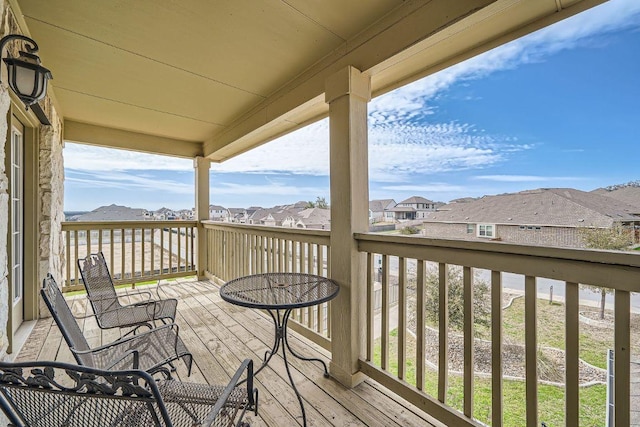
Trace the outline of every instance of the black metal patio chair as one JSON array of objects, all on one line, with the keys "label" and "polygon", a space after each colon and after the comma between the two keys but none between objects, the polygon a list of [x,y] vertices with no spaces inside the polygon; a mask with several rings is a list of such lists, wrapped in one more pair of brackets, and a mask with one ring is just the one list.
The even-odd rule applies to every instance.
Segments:
[{"label": "black metal patio chair", "polygon": [[[44,362],[0,363],[0,406],[8,418],[11,426],[83,427],[124,426],[140,427],[151,426],[249,426],[241,420],[248,410],[257,412],[258,392],[253,387],[253,368],[251,359],[246,359],[226,386],[186,383],[171,379],[154,379],[149,373],[139,370],[109,371],[57,362]],[[246,378],[246,388],[237,386],[242,377]]]},{"label": "black metal patio chair", "polygon": [[85,289],[92,306],[99,327],[105,329],[120,327],[134,327],[147,326],[151,329],[157,320],[164,322],[174,322],[178,300],[174,299],[167,299],[153,300],[150,292],[142,291],[135,294],[147,295],[147,300],[140,302],[126,305],[122,305],[115,290],[113,281],[103,254],[101,251],[96,254],[91,254],[84,258],[77,261]]},{"label": "black metal patio chair", "polygon": [[52,276],[49,273],[43,281],[42,296],[46,304],[78,364],[99,369],[141,369],[152,373],[160,369],[164,364],[170,364],[179,358],[183,360],[190,376],[193,357],[178,335],[178,325],[171,323],[97,347],[91,348],[81,330],[67,302]]}]

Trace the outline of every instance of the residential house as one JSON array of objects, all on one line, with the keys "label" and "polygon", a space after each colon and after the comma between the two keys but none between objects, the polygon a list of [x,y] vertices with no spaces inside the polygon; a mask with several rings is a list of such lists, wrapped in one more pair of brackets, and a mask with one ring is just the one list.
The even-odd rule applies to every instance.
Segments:
[{"label": "residential house", "polygon": [[155,220],[174,220],[179,218],[179,214],[175,211],[171,209],[164,207],[161,208],[153,212],[153,216]]},{"label": "residential house", "polygon": [[183,209],[176,211],[176,213],[177,219],[186,220],[192,220],[194,219],[195,211],[192,209]]},{"label": "residential house", "polygon": [[282,226],[283,221],[292,214],[296,212],[285,209],[278,207],[263,209],[265,208],[259,208],[253,212],[250,216],[248,220],[248,224],[262,225],[269,226]]},{"label": "residential house", "polygon": [[243,208],[227,208],[228,214],[224,220],[225,222],[238,223],[246,223],[248,218],[247,210]]},{"label": "residential house", "polygon": [[369,201],[369,219],[370,223],[383,222],[391,222],[395,220],[395,215],[392,210],[396,205],[395,200],[391,199],[381,199],[379,200],[373,200]]},{"label": "residential house", "polygon": [[[291,217],[287,225],[288,226],[294,228],[330,230],[330,209],[319,208],[315,208],[311,208],[305,209],[297,213],[295,217]],[[282,226],[285,226],[284,222]]]},{"label": "residential house", "polygon": [[229,216],[229,213],[227,209],[222,206],[218,205],[210,205],[209,208],[209,219],[213,220],[222,221]]},{"label": "residential house", "polygon": [[435,212],[438,206],[442,206],[442,203],[432,201],[419,196],[414,196],[400,202],[394,207],[390,211],[394,212],[395,218],[398,221],[415,220],[426,218],[431,212]]},{"label": "residential house", "polygon": [[608,228],[620,225],[631,229],[640,225],[640,208],[596,193],[567,188],[544,188],[515,193],[487,196],[469,201],[453,203],[444,206],[424,220],[423,236],[448,239],[487,240],[493,239],[505,242],[529,245],[544,245],[558,247],[585,247],[578,230],[583,227]]}]

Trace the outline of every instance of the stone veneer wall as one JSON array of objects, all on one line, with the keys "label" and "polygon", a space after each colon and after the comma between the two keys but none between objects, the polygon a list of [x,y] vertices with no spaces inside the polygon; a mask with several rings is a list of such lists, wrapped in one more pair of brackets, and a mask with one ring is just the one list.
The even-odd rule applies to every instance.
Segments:
[{"label": "stone veneer wall", "polygon": [[[5,162],[6,154],[4,149],[0,149],[0,360],[5,356],[8,345],[7,328],[8,323],[9,301],[8,264],[7,240],[9,211],[8,213],[9,199],[8,189],[9,182],[5,168]],[[0,85],[0,135],[7,135],[8,125],[6,119],[8,110],[10,105],[10,98],[6,88]]]},{"label": "stone veneer wall", "polygon": [[[39,130],[40,134],[39,169],[39,185],[38,192],[40,212],[38,213],[39,239],[37,278],[40,284],[47,272],[51,272],[57,277],[61,277],[63,269],[63,246],[61,230],[61,223],[64,219],[63,208],[63,191],[64,175],[62,151],[63,147],[62,122],[48,97],[40,103],[51,122],[52,126],[41,126]],[[9,297],[8,268],[8,243],[7,239],[9,208],[9,182],[5,165],[6,154],[3,141],[0,151],[0,360],[4,359],[8,345],[7,329]],[[2,19],[0,26],[0,36],[22,32],[6,0],[0,0],[0,15]],[[0,87],[0,135],[7,135],[8,125],[6,119],[11,100],[5,82]],[[42,315],[46,314],[47,310],[40,310]],[[0,412],[0,424],[3,416]]]},{"label": "stone veneer wall", "polygon": [[[48,272],[52,274],[58,282],[63,279],[64,253],[64,244],[62,230],[62,223],[65,219],[63,209],[64,186],[63,139],[63,126],[55,110],[51,107],[49,98],[42,103],[48,106],[45,110],[52,126],[41,126],[40,131],[39,164],[39,185],[38,189],[40,203],[39,226],[39,250],[38,283],[42,283]],[[40,317],[49,317],[50,315],[43,301],[40,299]]]},{"label": "stone veneer wall", "polygon": [[[7,329],[8,319],[9,289],[8,279],[7,242],[8,212],[8,179],[5,169],[5,158],[6,154],[4,149],[0,149],[0,360],[5,356],[8,345]],[[7,114],[10,104],[10,98],[5,85],[0,85],[0,135],[7,135],[8,125],[6,120]],[[0,16],[5,17],[5,10],[8,8],[5,1],[0,1]],[[7,29],[6,20],[2,20],[2,34],[5,34]],[[2,415],[0,412],[0,421],[2,421]]]}]

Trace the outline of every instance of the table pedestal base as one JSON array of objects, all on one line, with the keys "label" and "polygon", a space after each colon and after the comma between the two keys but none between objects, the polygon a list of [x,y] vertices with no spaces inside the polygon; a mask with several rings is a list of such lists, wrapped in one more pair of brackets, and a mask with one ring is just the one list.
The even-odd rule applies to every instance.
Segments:
[{"label": "table pedestal base", "polygon": [[317,358],[309,358],[302,356],[294,351],[289,344],[287,337],[287,327],[292,309],[284,310],[267,310],[273,319],[275,328],[275,336],[274,343],[271,350],[265,352],[263,363],[254,373],[255,376],[264,368],[265,368],[273,356],[278,352],[281,346],[285,366],[290,383],[295,393],[300,404],[303,420],[303,426],[306,426],[306,415],[302,398],[296,387],[291,374],[287,357],[287,351],[296,358],[307,361],[318,362],[324,367],[324,376],[328,378],[329,374],[325,362]]}]

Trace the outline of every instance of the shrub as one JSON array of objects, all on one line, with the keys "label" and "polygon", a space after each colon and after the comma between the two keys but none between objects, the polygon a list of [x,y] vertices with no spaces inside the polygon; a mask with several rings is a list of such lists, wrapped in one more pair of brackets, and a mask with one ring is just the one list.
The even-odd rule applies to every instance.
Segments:
[{"label": "shrub", "polygon": [[403,227],[400,231],[401,234],[406,235],[418,234],[420,231],[417,227],[411,226],[405,226],[407,227]]},{"label": "shrub", "polygon": [[[449,324],[455,330],[462,330],[464,322],[463,271],[462,267],[458,266],[448,266],[447,270],[448,282],[448,296]],[[474,280],[473,293],[474,323],[490,327],[490,322],[491,308],[489,291],[490,289],[488,283],[482,280]],[[430,322],[437,323],[439,314],[439,273],[437,268],[428,268],[425,273],[425,315]]]}]

